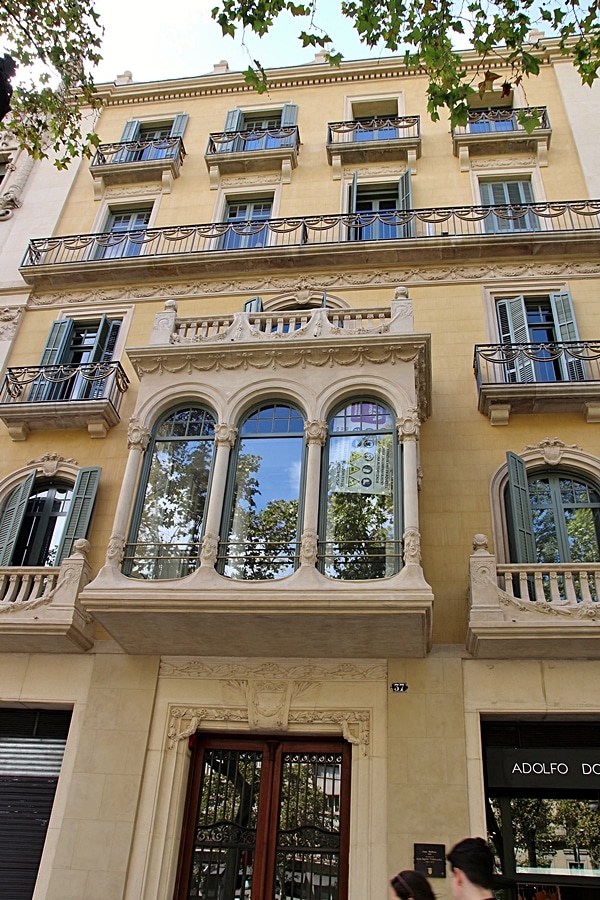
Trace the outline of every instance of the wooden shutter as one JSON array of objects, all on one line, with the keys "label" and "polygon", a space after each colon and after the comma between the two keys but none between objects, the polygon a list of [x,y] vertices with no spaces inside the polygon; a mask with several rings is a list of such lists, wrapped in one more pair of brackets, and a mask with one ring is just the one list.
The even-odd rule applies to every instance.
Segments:
[{"label": "wooden shutter", "polygon": [[[51,327],[48,338],[39,363],[40,367],[45,366],[57,365],[66,361],[65,357],[71,344],[74,328],[74,323],[72,319],[67,318],[54,321]],[[32,383],[28,398],[28,402],[39,402],[53,399],[54,394],[60,390],[60,385],[53,384],[46,381],[41,377]]]},{"label": "wooden shutter", "polygon": [[359,172],[355,171],[353,177],[352,182],[350,186],[349,193],[349,203],[348,210],[351,214],[356,213],[357,197],[358,189],[358,173]]},{"label": "wooden shutter", "polygon": [[28,500],[33,488],[37,473],[33,471],[11,494],[0,518],[0,566],[10,566],[14,549],[24,517]]},{"label": "wooden shutter", "polygon": [[61,563],[63,559],[71,555],[73,547],[75,541],[86,536],[92,512],[101,471],[101,467],[90,467],[79,470],[62,536],[57,551],[57,566]]},{"label": "wooden shutter", "polygon": [[[502,343],[528,344],[530,340],[524,296],[519,296],[514,298],[498,301],[497,308]],[[530,383],[535,381],[535,374],[533,361],[524,357],[518,357],[515,363],[507,363],[507,381]]]},{"label": "wooden shutter", "polygon": [[170,136],[171,138],[182,137],[185,131],[189,117],[189,114],[180,114],[175,117],[173,124],[171,128]]},{"label": "wooden shutter", "polygon": [[[411,173],[409,169],[399,178],[398,189],[398,210],[411,210],[413,207],[412,192]],[[401,237],[414,237],[415,222],[413,220],[402,226],[399,230]]]},{"label": "wooden shutter", "polygon": [[131,142],[137,140],[140,130],[140,121],[133,119],[126,122],[121,137],[121,142]]},{"label": "wooden shutter", "polygon": [[[281,120],[281,126],[285,128],[295,126],[297,122],[297,116],[298,108],[297,104],[285,103],[282,109]],[[281,146],[291,147],[294,146],[295,140],[294,134],[281,138]]]},{"label": "wooden shutter", "polygon": [[234,109],[227,112],[224,130],[226,132],[235,132],[243,130],[243,112],[239,109]]},{"label": "wooden shutter", "polygon": [[[99,325],[95,343],[90,356],[90,362],[110,362],[112,359],[121,323],[120,320],[110,320],[104,315]],[[92,381],[89,386],[89,399],[96,399],[103,396],[104,390],[106,383],[106,379]]]},{"label": "wooden shutter", "polygon": [[[569,292],[556,292],[549,295],[552,308],[555,326],[560,341],[580,341],[571,298]],[[572,359],[567,356],[560,359],[562,375],[565,380],[585,380],[585,374],[584,363],[580,360]]]},{"label": "wooden shutter", "polygon": [[510,540],[512,552],[515,556],[514,562],[521,563],[535,563],[537,558],[529,493],[526,466],[524,460],[508,450],[507,454],[508,476],[508,499],[507,510]]}]

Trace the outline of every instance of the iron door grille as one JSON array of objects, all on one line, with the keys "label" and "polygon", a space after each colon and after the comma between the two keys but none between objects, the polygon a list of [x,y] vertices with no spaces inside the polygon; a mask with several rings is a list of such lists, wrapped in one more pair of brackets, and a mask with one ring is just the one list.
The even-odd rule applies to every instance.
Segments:
[{"label": "iron door grille", "polygon": [[350,749],[346,741],[294,741],[229,739],[199,736],[193,751],[178,880],[175,897],[181,900],[347,900]]}]

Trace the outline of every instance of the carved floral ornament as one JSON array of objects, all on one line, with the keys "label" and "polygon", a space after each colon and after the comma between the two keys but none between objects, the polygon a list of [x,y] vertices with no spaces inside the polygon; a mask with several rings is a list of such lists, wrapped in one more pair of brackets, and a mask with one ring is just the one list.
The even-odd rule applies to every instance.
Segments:
[{"label": "carved floral ornament", "polygon": [[144,452],[148,445],[152,433],[144,426],[141,423],[137,417],[131,417],[128,429],[127,438],[127,442],[128,450],[136,450],[140,452]]},{"label": "carved floral ornament", "polygon": [[[349,272],[337,271],[302,278],[302,288],[307,291],[348,290],[369,287],[395,287],[399,284],[452,284],[464,282],[484,282],[492,280],[563,278],[600,275],[600,261],[567,261],[563,262],[531,262],[464,264],[376,270],[370,269]],[[225,294],[232,296],[246,296],[264,293],[291,293],[298,289],[298,278],[288,275],[265,274],[242,276],[230,279],[212,279],[175,283],[147,283],[110,288],[91,288],[83,290],[33,294],[27,304],[33,307],[62,307],[70,305],[91,304],[103,305],[128,301],[151,301],[170,298],[202,298]]]}]

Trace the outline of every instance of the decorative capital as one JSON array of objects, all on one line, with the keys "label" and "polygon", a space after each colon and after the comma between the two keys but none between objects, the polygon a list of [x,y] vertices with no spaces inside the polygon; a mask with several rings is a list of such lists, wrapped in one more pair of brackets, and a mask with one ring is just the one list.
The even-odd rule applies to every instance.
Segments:
[{"label": "decorative capital", "polygon": [[129,424],[127,437],[128,445],[128,450],[136,450],[140,452],[144,452],[148,445],[151,436],[151,432],[146,427],[142,425],[137,417],[131,417]]},{"label": "decorative capital", "polygon": [[15,335],[22,313],[22,308],[14,308],[6,307],[0,311],[0,341],[11,340]]},{"label": "decorative capital", "polygon": [[316,420],[304,422],[304,431],[306,443],[309,445],[314,444],[323,447],[327,438],[328,428],[326,421]]},{"label": "decorative capital", "polygon": [[232,448],[235,442],[239,430],[234,426],[227,423],[218,423],[214,428],[215,444],[217,447],[224,446]]},{"label": "decorative capital", "polygon": [[403,535],[404,551],[404,561],[406,565],[411,564],[420,565],[421,556],[420,547],[420,535],[418,529],[414,527],[408,527]]},{"label": "decorative capital", "polygon": [[318,534],[314,531],[308,530],[303,532],[301,539],[300,556],[300,561],[301,565],[314,566],[316,565],[318,556]]},{"label": "decorative capital", "polygon": [[117,532],[112,534],[108,542],[105,560],[105,564],[115,568],[119,567],[123,559],[125,540],[125,535]]},{"label": "decorative capital", "polygon": [[214,567],[217,561],[218,556],[219,536],[218,534],[210,532],[206,532],[203,538],[201,550],[200,554],[201,566]]},{"label": "decorative capital", "polygon": [[418,440],[420,432],[420,427],[421,421],[416,407],[412,407],[407,410],[407,415],[404,417],[399,417],[396,422],[399,440]]}]

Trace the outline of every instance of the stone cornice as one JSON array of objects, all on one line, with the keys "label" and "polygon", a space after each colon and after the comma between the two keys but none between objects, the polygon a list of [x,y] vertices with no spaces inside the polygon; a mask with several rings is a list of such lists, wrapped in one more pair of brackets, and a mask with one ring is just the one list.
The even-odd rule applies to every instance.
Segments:
[{"label": "stone cornice", "polygon": [[[120,106],[161,101],[180,101],[205,96],[245,94],[258,97],[254,88],[246,84],[243,72],[229,72],[225,74],[210,73],[203,75],[170,80],[119,85],[108,83],[97,85],[97,90],[105,106]],[[378,87],[383,80],[411,76],[426,76],[424,70],[419,67],[405,65],[402,56],[347,61],[336,67],[314,62],[291,67],[268,69],[267,74],[270,90],[296,89],[301,86],[314,86],[325,84],[357,83],[377,79]],[[563,58],[556,39],[546,39],[543,49],[531,46],[530,51],[542,64],[549,64],[556,59]],[[487,62],[472,50],[460,54],[465,71],[477,71]],[[496,59],[492,62],[494,68],[502,68]]]}]

